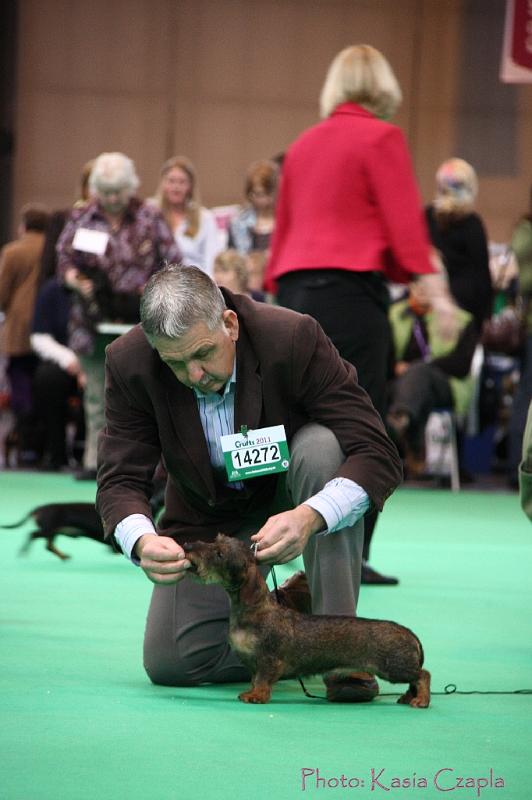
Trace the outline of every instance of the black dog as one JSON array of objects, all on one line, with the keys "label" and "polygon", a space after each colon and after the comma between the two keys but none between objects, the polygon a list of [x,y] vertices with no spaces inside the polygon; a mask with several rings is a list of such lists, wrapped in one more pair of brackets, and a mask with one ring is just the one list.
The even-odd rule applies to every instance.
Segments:
[{"label": "black dog", "polygon": [[[46,549],[63,560],[70,558],[54,545],[54,540],[57,535],[66,535],[72,538],[83,537],[91,538],[108,546],[115,552],[120,552],[113,536],[105,539],[103,527],[100,517],[95,508],[94,503],[74,502],[52,503],[40,506],[32,510],[21,520],[16,523],[8,525],[0,525],[4,529],[13,529],[19,527],[26,522],[29,518],[33,518],[38,527],[35,531],[30,533],[26,542],[20,550],[20,554],[26,553],[34,539],[43,538],[47,540]],[[166,482],[166,475],[162,469],[158,469],[153,481],[152,494],[149,502],[153,519],[156,520],[164,505],[164,494]]]},{"label": "black dog", "polygon": [[19,554],[27,552],[33,540],[40,538],[47,539],[46,549],[63,560],[70,558],[70,556],[60,551],[54,544],[55,537],[60,534],[76,538],[82,536],[104,543],[116,552],[113,536],[105,541],[102,523],[93,503],[70,503],[56,503],[40,506],[32,510],[19,522],[9,525],[2,525],[0,528],[11,529],[19,527],[29,519],[33,519],[38,527],[30,533]]}]

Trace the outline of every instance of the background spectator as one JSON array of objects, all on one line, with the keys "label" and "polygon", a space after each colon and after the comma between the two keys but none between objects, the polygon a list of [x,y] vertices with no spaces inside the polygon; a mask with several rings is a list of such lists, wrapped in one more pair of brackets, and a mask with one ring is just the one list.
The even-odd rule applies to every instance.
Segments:
[{"label": "background spectator", "polygon": [[41,468],[55,470],[69,464],[67,442],[67,423],[73,421],[76,427],[75,441],[82,441],[84,437],[83,410],[81,404],[85,378],[78,356],[67,346],[68,334],[67,329],[72,292],[54,277],[44,282],[37,295],[31,335],[31,346],[39,358],[34,378],[35,419],[43,434],[43,450]]},{"label": "background spectator", "polygon": [[180,261],[181,254],[163,217],[158,209],[133,197],[139,182],[133,162],[122,153],[103,153],[95,161],[89,182],[92,201],[73,211],[58,242],[58,278],[74,291],[69,321],[69,347],[77,354],[86,377],[84,400],[86,428],[86,444],[84,456],[84,468],[78,477],[94,479],[96,472],[96,445],[98,432],[103,427],[104,361],[105,348],[114,335],[102,332],[102,324],[119,322],[133,324],[139,320],[140,295],[146,282],[166,261]]},{"label": "background spectator", "polygon": [[449,280],[450,290],[458,305],[473,315],[479,334],[484,321],[492,314],[492,288],[487,239],[482,220],[473,209],[478,190],[477,176],[472,166],[462,159],[452,158],[442,163],[436,174],[436,192],[433,203],[426,210],[426,217],[432,242],[442,256]]},{"label": "background spectator", "polygon": [[45,208],[37,205],[28,205],[22,208],[18,239],[4,246],[0,253],[0,308],[5,314],[5,321],[2,330],[1,348],[8,359],[6,372],[9,378],[11,394],[11,407],[15,416],[15,435],[20,454],[33,449],[31,418],[33,401],[32,384],[36,361],[30,342],[30,333],[36,295],[40,274],[40,262],[49,215]]},{"label": "background spectator", "polygon": [[474,320],[471,314],[462,310],[458,314],[458,328],[454,339],[442,339],[435,325],[429,297],[422,282],[412,280],[408,299],[400,301],[391,307],[390,314],[395,355],[394,362],[394,377],[390,385],[390,396],[387,422],[403,452],[409,477],[416,477],[424,473],[425,465],[424,443],[425,439],[425,428],[429,415],[437,407],[451,407],[459,414],[466,413],[472,398],[473,384],[470,374],[471,364],[478,338]]},{"label": "background spectator", "polygon": [[248,281],[246,261],[245,257],[232,248],[216,256],[214,264],[214,269],[213,278],[218,286],[223,286],[235,293],[244,294],[248,294]]},{"label": "background spectator", "polygon": [[248,253],[252,251],[265,251],[269,248],[275,222],[275,203],[279,171],[278,167],[273,161],[263,160],[251,163],[246,174],[244,191],[247,204],[230,223],[229,232],[229,247],[237,250],[241,253]]},{"label": "background spectator", "polygon": [[267,251],[252,250],[246,256],[247,275],[248,283],[248,289],[254,300],[261,301],[266,301],[266,295],[263,290],[264,276],[267,258]]},{"label": "background spectator", "polygon": [[[71,209],[63,209],[55,211],[51,214],[50,221],[47,229],[45,241],[41,259],[41,279],[43,282],[56,275],[57,267],[57,242],[61,234],[65,224],[69,216]],[[80,208],[88,202],[89,198],[89,180],[91,171],[94,164],[94,160],[90,160],[83,165],[80,181],[79,194],[73,205],[73,208]]]},{"label": "background spectator", "polygon": [[161,178],[155,198],[151,200],[162,212],[169,227],[173,233],[182,255],[182,263],[189,266],[197,266],[212,276],[214,258],[221,249],[218,228],[213,214],[200,204],[195,167],[190,160],[184,156],[176,156],[165,162],[161,169]]}]

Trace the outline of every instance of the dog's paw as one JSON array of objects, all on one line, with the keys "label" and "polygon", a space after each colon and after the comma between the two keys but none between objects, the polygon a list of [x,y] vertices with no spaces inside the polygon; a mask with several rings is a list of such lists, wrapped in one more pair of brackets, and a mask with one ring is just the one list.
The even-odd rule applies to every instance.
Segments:
[{"label": "dog's paw", "polygon": [[269,696],[264,693],[254,690],[250,690],[242,693],[238,696],[241,701],[246,703],[261,704],[267,703],[269,700]]},{"label": "dog's paw", "polygon": [[409,703],[410,706],[416,708],[427,708],[429,705],[429,699],[421,697],[414,697]]}]

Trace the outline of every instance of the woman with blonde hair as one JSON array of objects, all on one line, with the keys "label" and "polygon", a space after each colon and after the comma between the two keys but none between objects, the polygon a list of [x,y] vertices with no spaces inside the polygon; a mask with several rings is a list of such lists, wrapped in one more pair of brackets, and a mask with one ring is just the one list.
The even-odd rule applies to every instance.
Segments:
[{"label": "woman with blonde hair", "polygon": [[[396,78],[386,59],[376,48],[363,44],[344,48],[332,61],[320,96],[322,122],[306,130],[289,148],[284,159],[270,259],[266,272],[265,289],[277,293],[278,303],[316,318],[344,358],[356,367],[360,383],[368,393],[381,416],[385,416],[387,373],[391,344],[388,316],[389,295],[386,280],[407,283],[417,274],[423,277],[442,330],[454,327],[454,306],[441,276],[435,273],[421,202],[403,133],[386,120],[398,109],[403,96]],[[362,583],[398,583],[395,579],[380,574],[364,563]],[[370,510],[365,519],[366,528],[364,557],[367,561],[376,514]]]},{"label": "woman with blonde hair", "polygon": [[475,170],[468,162],[460,158],[451,158],[442,163],[436,173],[436,189],[433,202],[426,210],[426,217],[432,242],[440,252],[447,270],[451,293],[460,307],[473,315],[478,333],[480,333],[483,321],[490,316],[492,308],[492,286],[486,233],[481,218],[474,210],[478,189],[478,182]]},{"label": "woman with blonde hair", "polygon": [[162,165],[160,182],[155,196],[152,200],[161,210],[183,255],[182,264],[197,266],[212,277],[214,260],[221,247],[220,238],[214,215],[200,204],[197,183],[196,171],[191,161],[186,156],[177,156],[169,159]]}]

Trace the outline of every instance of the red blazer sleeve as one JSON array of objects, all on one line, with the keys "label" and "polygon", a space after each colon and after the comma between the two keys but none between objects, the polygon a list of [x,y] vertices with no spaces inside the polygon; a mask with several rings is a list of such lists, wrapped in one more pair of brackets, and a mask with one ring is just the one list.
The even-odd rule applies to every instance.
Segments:
[{"label": "red blazer sleeve", "polygon": [[390,125],[369,149],[367,165],[369,183],[374,193],[374,199],[381,211],[381,217],[386,228],[390,254],[385,272],[390,280],[400,282],[408,282],[412,274],[420,274],[431,273],[435,271],[429,260],[430,243],[414,172],[404,136],[399,128]]}]

